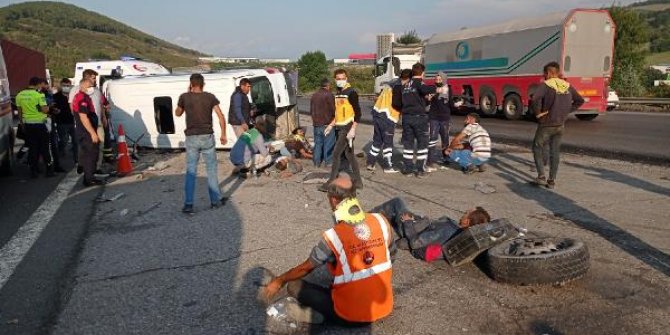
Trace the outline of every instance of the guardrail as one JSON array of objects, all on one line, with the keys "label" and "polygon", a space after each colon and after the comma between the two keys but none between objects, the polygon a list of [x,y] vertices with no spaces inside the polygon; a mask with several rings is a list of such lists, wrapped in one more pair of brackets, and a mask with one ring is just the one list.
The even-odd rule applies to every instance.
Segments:
[{"label": "guardrail", "polygon": [[665,106],[670,105],[670,98],[650,98],[630,97],[623,97],[619,99],[620,103],[631,104],[649,105],[658,106]]}]

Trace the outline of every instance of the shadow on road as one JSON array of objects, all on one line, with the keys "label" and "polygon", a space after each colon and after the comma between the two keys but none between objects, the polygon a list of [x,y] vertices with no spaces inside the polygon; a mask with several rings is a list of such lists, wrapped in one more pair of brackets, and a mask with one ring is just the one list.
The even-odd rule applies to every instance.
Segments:
[{"label": "shadow on road", "polygon": [[580,206],[573,200],[552,191],[532,186],[528,182],[528,174],[503,161],[507,159],[516,160],[516,157],[506,154],[500,154],[493,165],[499,170],[496,174],[509,182],[508,188],[521,197],[539,204],[551,212],[556,216],[572,222],[582,228],[594,232],[611,243],[643,262],[670,277],[670,256],[659,250],[619,227],[598,216],[587,209]]},{"label": "shadow on road", "polygon": [[670,197],[670,189],[625,174],[607,169],[569,162],[565,162],[566,165],[582,169],[587,171],[587,175],[598,177],[605,180],[619,183],[657,194]]}]

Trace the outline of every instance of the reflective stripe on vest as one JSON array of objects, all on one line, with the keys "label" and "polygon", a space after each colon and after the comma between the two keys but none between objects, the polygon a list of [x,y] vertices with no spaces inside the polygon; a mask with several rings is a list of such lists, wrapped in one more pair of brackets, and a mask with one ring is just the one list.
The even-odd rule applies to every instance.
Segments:
[{"label": "reflective stripe on vest", "polygon": [[372,216],[375,217],[381,228],[385,242],[386,256],[386,262],[374,266],[369,268],[352,273],[347,258],[343,245],[337,234],[333,228],[326,231],[325,234],[336,250],[342,268],[343,274],[335,277],[334,278],[333,284],[337,285],[338,284],[348,283],[364,279],[391,269],[392,265],[388,248],[390,236],[387,225],[382,217],[376,213],[372,213]]},{"label": "reflective stripe on vest", "polygon": [[349,96],[345,94],[335,95],[335,107],[336,105],[335,114],[335,125],[342,126],[346,125],[354,121],[354,117],[355,113],[352,104],[348,101]]}]

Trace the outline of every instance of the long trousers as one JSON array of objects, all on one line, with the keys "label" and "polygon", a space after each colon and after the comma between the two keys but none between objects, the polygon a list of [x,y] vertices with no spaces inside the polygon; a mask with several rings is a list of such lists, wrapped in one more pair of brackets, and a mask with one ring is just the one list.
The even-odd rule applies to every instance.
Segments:
[{"label": "long trousers", "polygon": [[83,168],[84,172],[84,183],[91,183],[94,179],[94,174],[97,168],[97,163],[99,155],[100,148],[99,143],[95,143],[94,144],[89,134],[78,134],[79,160],[79,165]]},{"label": "long trousers", "polygon": [[368,323],[358,323],[345,320],[338,315],[335,310],[331,290],[328,288],[302,280],[288,282],[287,289],[288,294],[298,300],[302,305],[307,306],[317,311],[322,314],[327,322],[337,324],[343,326],[356,327],[365,325]]},{"label": "long trousers", "polygon": [[392,168],[392,163],[393,143],[395,127],[395,123],[391,120],[383,113],[373,112],[373,123],[374,125],[373,140],[370,150],[367,156],[367,165],[374,165],[376,162],[379,155],[381,154],[383,158],[382,166],[385,168]]},{"label": "long trousers", "polygon": [[324,133],[327,126],[314,126],[314,150],[313,161],[315,166],[320,166],[322,163],[329,166],[332,162],[332,156],[335,143],[335,132],[331,132],[327,135]]},{"label": "long trousers", "polygon": [[25,124],[26,139],[26,143],[29,149],[28,156],[28,160],[32,174],[37,174],[39,169],[38,167],[40,155],[42,157],[47,169],[47,174],[53,171],[53,159],[51,155],[50,144],[50,134],[48,131],[46,124],[41,123],[39,124]]},{"label": "long trousers", "polygon": [[[449,143],[449,137],[450,121],[430,120],[429,125],[430,130],[429,149],[428,164],[430,164],[443,161],[445,157],[444,154],[439,153],[437,147],[438,140],[441,140],[441,148],[444,149],[448,147]],[[439,161],[437,157],[441,157],[441,160]]]},{"label": "long trousers", "polygon": [[556,126],[548,127],[538,126],[533,143],[533,154],[538,176],[545,176],[544,157],[546,156],[547,142],[549,149],[549,161],[550,165],[549,180],[556,180],[560,159],[560,148],[564,127],[565,126]]},{"label": "long trousers", "polygon": [[342,158],[343,155],[347,160],[351,168],[352,172],[351,178],[354,184],[360,185],[362,182],[358,165],[354,154],[353,147],[350,147],[348,142],[347,135],[352,126],[351,123],[345,126],[336,126],[334,131],[336,132],[336,141],[333,153],[333,160],[331,174],[329,181],[335,180],[339,175]]},{"label": "long trousers", "polygon": [[415,170],[415,165],[413,161],[415,155],[416,157],[416,170],[420,171],[425,171],[426,165],[426,161],[428,157],[429,131],[429,121],[427,115],[404,115],[402,121],[403,130],[402,137],[402,143],[404,148],[403,153],[404,171],[410,172]]},{"label": "long trousers", "polygon": [[72,156],[75,163],[79,162],[78,161],[78,143],[75,134],[75,128],[74,124],[57,124],[57,130],[59,138],[58,146],[60,154],[63,154],[66,146],[69,141],[71,141]]}]

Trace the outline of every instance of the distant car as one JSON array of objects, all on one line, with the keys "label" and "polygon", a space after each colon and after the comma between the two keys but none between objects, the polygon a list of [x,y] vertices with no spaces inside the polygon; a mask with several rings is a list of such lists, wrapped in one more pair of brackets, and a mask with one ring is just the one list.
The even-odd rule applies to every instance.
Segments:
[{"label": "distant car", "polygon": [[607,102],[607,111],[611,111],[619,107],[619,98],[615,90],[611,89],[609,89],[608,97]]}]

